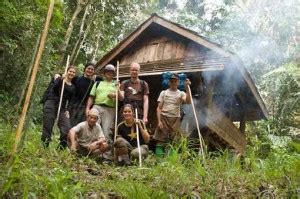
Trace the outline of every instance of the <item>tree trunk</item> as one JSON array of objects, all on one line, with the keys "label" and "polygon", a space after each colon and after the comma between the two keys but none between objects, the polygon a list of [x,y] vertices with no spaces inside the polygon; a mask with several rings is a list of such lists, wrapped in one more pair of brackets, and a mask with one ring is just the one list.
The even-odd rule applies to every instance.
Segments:
[{"label": "tree trunk", "polygon": [[74,60],[75,53],[81,40],[82,40],[84,32],[84,27],[86,19],[87,14],[89,9],[90,9],[90,6],[86,6],[83,17],[81,23],[80,29],[79,31],[79,35],[75,45],[72,51],[71,56],[71,63],[74,64],[75,62],[75,58]]},{"label": "tree trunk", "polygon": [[90,31],[91,23],[89,23],[85,31],[84,30],[84,34],[82,40],[81,40],[79,45],[77,49],[76,48],[76,52],[74,56],[73,61],[75,62],[82,46],[85,40],[87,35],[88,35],[89,31]]},{"label": "tree trunk", "polygon": [[95,49],[93,53],[92,60],[94,62],[96,58],[98,50],[100,45],[99,46],[99,41],[101,37],[101,34],[99,33],[98,32],[96,41],[95,45]]},{"label": "tree trunk", "polygon": [[64,62],[66,52],[67,46],[68,48],[69,40],[70,40],[74,25],[75,21],[76,22],[78,15],[86,4],[87,4],[88,1],[86,0],[77,0],[77,5],[75,10],[70,21],[68,28],[65,35],[65,38],[60,50],[61,50],[62,55],[61,64],[65,63]]}]

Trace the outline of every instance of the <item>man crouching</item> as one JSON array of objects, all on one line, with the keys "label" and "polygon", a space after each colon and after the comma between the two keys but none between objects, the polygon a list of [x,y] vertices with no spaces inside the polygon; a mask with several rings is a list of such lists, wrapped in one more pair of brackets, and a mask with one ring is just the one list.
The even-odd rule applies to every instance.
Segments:
[{"label": "man crouching", "polygon": [[72,128],[70,130],[68,135],[70,143],[69,144],[70,149],[72,153],[76,153],[83,156],[87,156],[95,158],[100,158],[104,152],[108,151],[108,145],[105,139],[101,126],[97,123],[98,117],[98,111],[94,109],[90,109],[88,113],[87,121],[78,124]]}]

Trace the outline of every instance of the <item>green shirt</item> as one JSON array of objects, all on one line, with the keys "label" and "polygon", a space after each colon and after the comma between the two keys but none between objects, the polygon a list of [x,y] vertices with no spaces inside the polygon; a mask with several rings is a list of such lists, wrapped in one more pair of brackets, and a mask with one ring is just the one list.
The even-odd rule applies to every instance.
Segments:
[{"label": "green shirt", "polygon": [[108,97],[108,94],[112,93],[116,93],[116,86],[114,81],[110,82],[108,82],[106,80],[102,81],[101,81],[97,87],[96,89],[96,85],[97,85],[95,82],[90,93],[91,94],[89,95],[94,97],[94,104],[99,105],[104,105],[110,107],[115,107],[116,103],[115,104],[115,99],[112,99]]}]

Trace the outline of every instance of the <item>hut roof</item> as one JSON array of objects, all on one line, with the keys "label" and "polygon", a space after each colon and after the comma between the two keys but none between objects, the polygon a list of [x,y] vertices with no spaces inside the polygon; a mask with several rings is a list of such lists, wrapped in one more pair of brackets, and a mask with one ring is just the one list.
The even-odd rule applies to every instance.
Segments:
[{"label": "hut roof", "polygon": [[[172,22],[161,17],[155,14],[151,14],[153,15],[143,23],[124,39],[116,46],[99,60],[96,65],[96,71],[99,72],[99,70],[109,63],[116,64],[125,54],[129,52],[131,48],[141,43],[141,41],[154,34],[158,34],[159,30],[164,30],[159,34],[167,34],[165,33],[176,35],[179,39],[191,41],[196,44],[202,46],[209,51],[211,51],[217,55],[223,60],[223,63],[227,63],[230,62],[230,65],[234,65],[234,69],[240,72],[236,74],[245,82],[247,89],[251,94],[252,101],[255,101],[259,114],[254,116],[253,115],[253,120],[267,118],[267,111],[264,103],[250,75],[237,55],[224,49],[220,45],[210,41],[204,37],[199,35],[195,32],[191,30],[185,28],[176,23]],[[202,69],[198,71],[211,70],[223,70],[225,66],[216,62],[212,63],[208,62],[206,65],[214,65],[216,66],[206,69],[200,68]],[[142,71],[143,65],[141,63],[141,76],[145,75],[149,75],[149,69]],[[162,68],[161,70],[157,70],[157,73],[151,73],[154,74],[158,74],[162,72],[168,68]],[[186,72],[188,72],[178,66],[176,70]],[[156,65],[151,71],[158,68]],[[169,64],[174,66],[174,61]],[[146,65],[150,62],[148,61],[143,64]],[[162,62],[159,62],[158,65],[162,64]],[[166,64],[165,60],[163,64]],[[127,74],[123,76],[129,76]]]}]

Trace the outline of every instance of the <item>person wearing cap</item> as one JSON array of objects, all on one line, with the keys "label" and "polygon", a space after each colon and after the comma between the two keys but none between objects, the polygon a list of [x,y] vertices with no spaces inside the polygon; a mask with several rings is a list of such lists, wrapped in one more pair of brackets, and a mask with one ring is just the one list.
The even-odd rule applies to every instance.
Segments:
[{"label": "person wearing cap", "polygon": [[[180,125],[180,108],[183,103],[190,104],[191,102],[191,97],[188,91],[187,95],[185,92],[178,90],[179,78],[177,74],[172,74],[169,80],[169,88],[161,92],[158,99],[157,114],[157,118],[158,124],[153,138],[162,144],[172,142],[176,138],[180,137],[180,131],[179,133]],[[190,80],[186,78],[185,85],[187,91],[187,86],[191,84]]]},{"label": "person wearing cap", "polygon": [[123,104],[130,104],[135,108],[137,109],[138,114],[138,118],[143,120],[143,122],[147,124],[148,123],[148,119],[149,97],[149,87],[147,82],[143,80],[139,79],[140,65],[137,63],[132,63],[130,66],[130,74],[131,78],[129,80],[125,80],[121,83],[120,87],[121,95],[119,99],[121,101],[123,101]]},{"label": "person wearing cap", "polygon": [[104,71],[104,80],[102,81],[98,84],[96,83],[94,84],[90,93],[86,108],[86,112],[87,114],[91,107],[99,112],[99,115],[98,122],[102,128],[105,136],[109,144],[112,144],[112,133],[111,129],[113,126],[115,116],[116,100],[115,102],[116,94],[116,90],[117,88],[116,83],[113,79],[113,78],[115,74],[115,68],[113,65],[109,64],[105,66]]},{"label": "person wearing cap", "polygon": [[83,156],[88,156],[98,158],[106,151],[108,150],[108,145],[107,143],[101,127],[97,122],[99,115],[98,111],[94,109],[90,109],[88,113],[87,120],[78,124],[74,127],[70,129],[68,136],[69,143],[69,147],[72,153],[76,153]]}]

